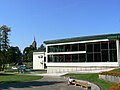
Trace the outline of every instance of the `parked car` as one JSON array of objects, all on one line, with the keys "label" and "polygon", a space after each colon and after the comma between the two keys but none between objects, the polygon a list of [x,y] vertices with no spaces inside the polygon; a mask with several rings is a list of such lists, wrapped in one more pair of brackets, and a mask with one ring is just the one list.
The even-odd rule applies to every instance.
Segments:
[{"label": "parked car", "polygon": [[18,66],[13,66],[12,69],[15,70],[20,70],[21,73],[22,71],[22,73],[26,71],[28,70],[26,69],[31,69],[33,67],[31,66],[22,65]]},{"label": "parked car", "polygon": [[19,70],[23,69],[23,70],[27,69],[31,69],[33,67],[31,66],[21,65],[19,66],[13,66],[12,69],[15,70]]},{"label": "parked car", "polygon": [[18,68],[15,66],[12,67],[13,70],[17,70]]},{"label": "parked car", "polygon": [[23,69],[31,69],[32,67],[32,66],[20,65],[21,66],[17,66],[18,70]]}]

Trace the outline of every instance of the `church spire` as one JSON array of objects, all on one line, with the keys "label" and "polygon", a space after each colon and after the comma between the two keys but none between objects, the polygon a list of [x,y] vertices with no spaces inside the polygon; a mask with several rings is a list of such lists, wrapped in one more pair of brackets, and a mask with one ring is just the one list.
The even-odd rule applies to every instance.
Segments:
[{"label": "church spire", "polygon": [[37,41],[35,39],[35,35],[34,37],[34,41]]},{"label": "church spire", "polygon": [[35,35],[34,37],[34,41],[33,39],[32,47],[36,49],[37,48],[37,44],[35,39]]}]

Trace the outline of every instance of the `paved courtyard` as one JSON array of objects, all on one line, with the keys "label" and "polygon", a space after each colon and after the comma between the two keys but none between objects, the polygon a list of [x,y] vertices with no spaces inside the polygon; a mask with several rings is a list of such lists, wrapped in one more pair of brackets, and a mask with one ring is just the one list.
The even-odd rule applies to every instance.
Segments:
[{"label": "paved courtyard", "polygon": [[4,84],[0,84],[0,90],[86,90],[84,89],[83,89],[78,86],[77,87],[73,85],[67,86],[67,79],[62,77],[44,76],[45,77],[40,80],[33,81],[31,82],[17,83]]}]

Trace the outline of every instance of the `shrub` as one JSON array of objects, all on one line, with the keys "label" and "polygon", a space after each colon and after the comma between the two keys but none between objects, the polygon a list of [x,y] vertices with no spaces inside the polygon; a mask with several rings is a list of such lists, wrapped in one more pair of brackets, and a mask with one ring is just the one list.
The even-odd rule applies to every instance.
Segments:
[{"label": "shrub", "polygon": [[120,78],[120,72],[114,71],[105,71],[107,72],[102,72],[99,74],[106,75],[119,76]]},{"label": "shrub", "polygon": [[108,89],[109,90],[120,90],[120,82],[119,82],[115,84]]}]

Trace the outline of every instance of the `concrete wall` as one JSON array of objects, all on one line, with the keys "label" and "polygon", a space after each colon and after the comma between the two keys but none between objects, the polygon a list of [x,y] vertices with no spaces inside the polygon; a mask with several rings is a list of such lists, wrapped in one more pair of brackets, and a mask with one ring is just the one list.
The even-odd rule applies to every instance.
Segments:
[{"label": "concrete wall", "polygon": [[33,52],[33,69],[44,69],[44,61],[45,53],[43,52]]},{"label": "concrete wall", "polygon": [[101,66],[97,66],[95,67],[96,66],[91,66],[87,67],[89,66],[85,67],[86,66],[82,67],[79,66],[75,67],[67,67],[69,66],[65,67],[67,66],[61,67],[57,66],[59,67],[55,66],[57,67],[51,67],[53,66],[49,67],[48,65],[47,69],[47,73],[69,73],[67,72],[72,73],[74,73],[85,72],[83,73],[88,72],[99,72],[103,71],[107,70],[105,71],[116,68],[114,67],[109,67],[103,66],[99,67]]}]

